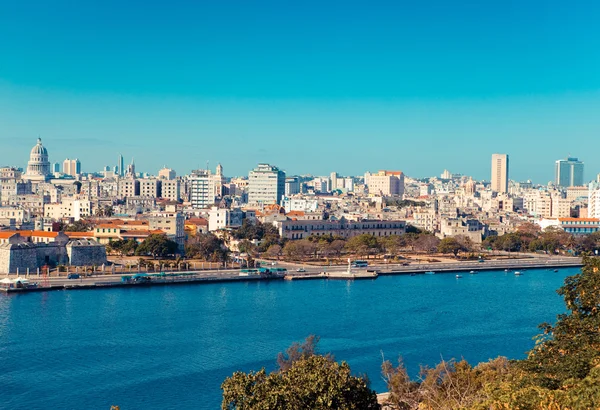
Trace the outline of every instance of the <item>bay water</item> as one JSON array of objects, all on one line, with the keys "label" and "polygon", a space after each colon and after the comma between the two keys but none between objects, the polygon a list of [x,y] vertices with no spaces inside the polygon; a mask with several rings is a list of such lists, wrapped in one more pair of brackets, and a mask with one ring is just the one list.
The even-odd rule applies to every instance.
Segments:
[{"label": "bay water", "polygon": [[420,364],[432,366],[442,359],[463,358],[475,363],[499,356],[520,359],[532,346],[538,323],[551,322],[566,308],[556,292],[566,276],[578,273],[577,268],[558,270],[527,270],[522,277],[503,271],[482,272],[476,275],[461,272],[462,278],[456,278],[454,273],[408,276],[383,276],[373,280],[346,281],[329,280],[248,282],[125,288],[0,295],[0,365],[1,407],[9,409],[107,409],[118,404],[122,410],[145,409],[218,409],[221,401],[220,383],[234,372],[276,368],[276,355],[291,344],[313,334],[321,337],[320,352],[332,352],[336,359],[347,361],[356,374],[367,374],[375,391],[386,391],[380,372],[382,357],[395,361],[401,355],[411,374],[417,376]]}]

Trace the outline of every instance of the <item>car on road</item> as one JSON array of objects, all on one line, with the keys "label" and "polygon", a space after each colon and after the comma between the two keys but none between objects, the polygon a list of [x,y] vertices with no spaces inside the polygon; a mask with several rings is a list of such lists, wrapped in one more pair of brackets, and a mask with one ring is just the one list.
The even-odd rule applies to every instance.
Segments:
[{"label": "car on road", "polygon": [[305,272],[307,271],[303,268],[299,268],[295,270],[298,272]]},{"label": "car on road", "polygon": [[71,273],[72,274],[68,274],[67,279],[79,279],[80,277],[80,275],[79,274]]}]

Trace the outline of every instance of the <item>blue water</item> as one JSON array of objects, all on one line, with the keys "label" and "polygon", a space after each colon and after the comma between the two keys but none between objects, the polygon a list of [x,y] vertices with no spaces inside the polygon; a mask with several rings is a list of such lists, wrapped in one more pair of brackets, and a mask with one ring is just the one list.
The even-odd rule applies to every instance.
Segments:
[{"label": "blue water", "polygon": [[224,378],[238,370],[274,369],[276,354],[310,334],[321,335],[321,352],[332,352],[338,360],[348,361],[355,373],[367,373],[376,391],[386,391],[379,372],[383,355],[393,361],[401,354],[412,375],[417,373],[419,364],[433,365],[442,358],[462,357],[474,363],[501,355],[520,359],[533,345],[532,337],[538,333],[537,324],[553,320],[565,309],[562,300],[555,292],[566,276],[576,273],[578,269],[564,269],[557,273],[545,270],[527,271],[521,278],[505,272],[487,272],[456,279],[454,274],[380,277],[376,280],[356,281],[285,281],[236,283],[35,293],[23,295],[0,295],[0,383],[2,394],[0,407],[14,409],[107,409],[117,404],[123,409],[218,409],[220,404],[220,385]]}]

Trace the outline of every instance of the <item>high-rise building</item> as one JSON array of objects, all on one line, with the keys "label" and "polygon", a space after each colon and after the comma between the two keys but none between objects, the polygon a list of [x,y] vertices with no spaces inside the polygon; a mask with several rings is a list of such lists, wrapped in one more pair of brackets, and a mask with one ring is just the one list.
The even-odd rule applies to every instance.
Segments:
[{"label": "high-rise building", "polygon": [[74,176],[74,177],[81,174],[81,164],[79,160],[77,159],[72,160],[68,158],[63,161],[63,174],[67,175]]},{"label": "high-rise building", "polygon": [[212,180],[210,171],[206,170],[194,170],[189,178],[189,197],[192,208],[197,209],[209,208],[215,203],[214,188],[212,185]]},{"label": "high-rise building", "polygon": [[502,193],[508,193],[509,167],[509,156],[506,154],[492,154],[491,175],[491,187],[492,191]]},{"label": "high-rise building", "polygon": [[52,173],[60,173],[60,163],[53,163],[51,167]]},{"label": "high-rise building", "polygon": [[125,176],[125,172],[124,159],[122,155],[120,154],[119,153],[118,164],[118,174],[120,177],[124,177]]},{"label": "high-rise building", "polygon": [[280,203],[285,192],[285,172],[277,168],[268,164],[259,164],[256,168],[249,172],[248,195],[248,203],[254,205],[273,204]]},{"label": "high-rise building", "polygon": [[555,185],[562,187],[582,186],[584,182],[583,179],[584,163],[575,158],[569,157],[565,159],[557,160],[555,164]]},{"label": "high-rise building", "polygon": [[330,175],[330,187],[331,191],[333,191],[339,188],[338,185],[338,179],[339,177],[337,173],[336,172],[332,172]]}]

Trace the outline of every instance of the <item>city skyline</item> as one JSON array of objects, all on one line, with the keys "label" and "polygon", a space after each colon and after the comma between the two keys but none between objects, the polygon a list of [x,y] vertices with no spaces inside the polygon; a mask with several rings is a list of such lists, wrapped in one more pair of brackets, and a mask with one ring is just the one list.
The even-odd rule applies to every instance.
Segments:
[{"label": "city skyline", "polygon": [[[118,152],[138,158],[138,170],[152,170],[165,163],[184,172],[203,166],[207,162],[222,162],[230,175],[243,175],[258,162],[276,163],[290,174],[328,175],[332,170],[347,175],[370,169],[399,169],[416,178],[439,174],[439,167],[481,179],[488,179],[490,153],[503,152],[510,154],[513,179],[546,183],[554,179],[553,169],[546,164],[593,145],[600,132],[600,123],[595,108],[600,102],[600,57],[595,52],[600,32],[595,20],[600,5],[592,3],[576,8],[557,2],[458,4],[434,1],[429,4],[397,3],[378,8],[358,3],[285,5],[273,2],[253,6],[243,3],[181,5],[165,8],[143,4],[144,18],[140,20],[135,2],[117,8],[109,2],[94,6],[56,1],[51,8],[43,3],[3,5],[0,15],[0,35],[11,40],[3,45],[3,63],[0,68],[0,139],[3,143],[2,163],[13,163],[39,134],[63,158],[79,157],[86,171],[99,170]],[[600,172],[600,159],[582,157],[590,176]],[[575,140],[581,149],[567,145]]]},{"label": "city skyline", "polygon": [[[217,166],[224,167],[219,160],[213,164],[208,160],[205,164],[200,163],[197,167],[187,170],[180,170],[165,163],[156,167],[155,169],[140,169],[135,165],[135,172],[140,173],[157,176],[160,170],[166,167],[172,169],[177,172],[177,175],[189,175],[198,170],[209,170]],[[127,172],[127,169],[131,163],[126,166],[123,170],[123,176],[120,169],[124,162],[123,154],[118,152],[118,157],[115,163],[107,163],[95,170],[85,169],[83,168],[79,159],[75,159],[78,163],[78,168],[84,174],[101,174],[106,166],[111,171],[118,170],[117,174],[124,177]],[[308,172],[290,173],[283,167],[278,164],[272,164],[278,167],[289,176],[311,175],[317,177],[327,176],[334,173],[340,174],[336,171],[321,174],[317,174]],[[52,167],[56,165],[63,171],[56,171],[68,174],[68,172],[64,172],[64,163],[69,160],[68,156],[64,161],[55,159],[52,155],[52,148],[49,151],[49,160]],[[237,174],[227,174],[231,177],[247,177],[249,172],[258,164],[266,164],[265,160],[254,163],[248,171]],[[439,177],[443,172],[434,172],[429,175],[421,176],[414,176],[402,171],[406,176],[417,179],[424,179],[434,177]],[[517,179],[512,177],[512,170],[513,165],[511,160],[510,171],[507,172],[509,181],[522,182],[532,179],[528,178]],[[28,165],[23,166],[13,163],[2,163],[0,166],[7,166],[19,168],[25,171]],[[474,178],[477,180],[493,182],[493,167],[492,172],[482,178]],[[587,185],[589,182],[596,181],[599,174],[594,174],[587,179],[583,179],[583,185]],[[354,172],[343,175],[356,177],[363,176],[368,170]],[[450,172],[453,174],[474,177],[475,175],[459,172]],[[574,158],[566,157],[554,161],[554,166],[559,162]],[[533,181],[535,184],[544,185],[546,182]],[[547,182],[556,184],[556,178]],[[492,154],[492,163],[495,156],[500,154]],[[48,148],[45,140],[44,142],[45,147]],[[132,156],[132,163],[136,160]],[[553,171],[556,175],[556,166]]]}]

